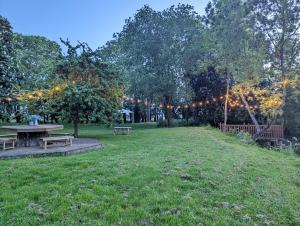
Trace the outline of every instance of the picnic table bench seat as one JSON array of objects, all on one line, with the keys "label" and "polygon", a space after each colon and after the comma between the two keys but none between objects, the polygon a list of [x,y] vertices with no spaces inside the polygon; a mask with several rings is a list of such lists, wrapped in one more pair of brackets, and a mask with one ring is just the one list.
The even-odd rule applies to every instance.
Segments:
[{"label": "picnic table bench seat", "polygon": [[53,137],[45,137],[40,139],[41,141],[41,145],[45,150],[49,147],[58,146],[72,146],[72,144],[74,137],[72,136],[57,136]]},{"label": "picnic table bench seat", "polygon": [[2,150],[14,149],[15,147],[15,146],[17,139],[15,136],[9,136],[1,135],[0,140],[0,145],[2,146]]},{"label": "picnic table bench seat", "polygon": [[121,134],[128,134],[126,135],[130,134],[130,132],[132,128],[133,127],[114,127],[114,132],[113,130],[114,134],[114,135]]},{"label": "picnic table bench seat", "polygon": [[5,135],[0,135],[0,138],[17,138],[17,134],[3,134]]},{"label": "picnic table bench seat", "polygon": [[67,136],[72,136],[72,134],[70,133],[50,133],[49,136],[54,137]]}]

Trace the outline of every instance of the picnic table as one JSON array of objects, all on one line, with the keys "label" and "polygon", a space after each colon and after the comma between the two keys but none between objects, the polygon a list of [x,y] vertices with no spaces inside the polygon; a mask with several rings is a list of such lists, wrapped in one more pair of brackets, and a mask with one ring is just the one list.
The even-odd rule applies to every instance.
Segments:
[{"label": "picnic table", "polygon": [[132,128],[133,127],[114,127],[114,135],[121,134],[125,134],[129,135]]},{"label": "picnic table", "polygon": [[6,126],[1,126],[0,128],[6,130],[12,131],[16,133],[17,133],[17,146],[20,147],[24,146],[27,147],[35,146],[39,146],[40,140],[41,138],[49,136],[48,132],[51,131],[64,129],[64,126],[62,125],[43,124],[43,125],[32,126],[26,125]]}]

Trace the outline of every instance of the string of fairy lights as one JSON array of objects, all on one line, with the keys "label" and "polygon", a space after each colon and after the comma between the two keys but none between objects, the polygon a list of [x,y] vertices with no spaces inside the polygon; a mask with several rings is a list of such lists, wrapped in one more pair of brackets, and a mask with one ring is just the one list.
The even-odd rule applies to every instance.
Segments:
[{"label": "string of fairy lights", "polygon": [[[237,108],[242,109],[246,109],[246,106],[242,103],[240,98],[238,94],[234,92],[229,92],[228,96],[224,95],[209,98],[196,102],[189,103],[171,104],[155,103],[151,102],[151,106],[173,110],[173,109],[177,110],[182,109],[198,109],[210,105],[215,105],[221,102],[225,102],[227,96],[228,107],[235,109]],[[68,83],[64,83],[58,84],[54,86],[47,90],[37,90],[23,93],[14,97],[1,97],[2,101],[9,103],[13,102],[15,100],[20,101],[25,99],[30,100],[41,98],[47,95],[51,95],[63,91],[68,85]],[[124,95],[122,98],[123,100],[132,104],[143,105],[147,106],[148,104],[147,100],[140,99],[135,97]],[[251,110],[259,109],[259,107],[256,103],[256,105],[248,105]],[[243,95],[245,96],[249,96],[249,92]],[[72,79],[71,83],[73,84],[76,82]],[[254,99],[257,96],[253,95]]]},{"label": "string of fairy lights", "polygon": [[[201,101],[190,103],[173,104],[151,103],[151,107],[156,107],[170,109],[190,109],[190,108],[194,109],[204,107],[208,105],[217,104],[215,103],[222,101],[223,103],[226,99],[226,95],[221,95],[221,96],[209,98]],[[240,98],[235,94],[230,94],[232,95],[228,95],[227,102],[228,100],[228,106],[231,108],[240,108],[245,109],[246,107],[243,103],[242,105]],[[124,95],[123,97],[124,101],[126,101],[132,104],[142,104],[146,106],[148,105],[148,101]],[[251,110],[260,108],[259,107],[256,103],[256,105],[248,105]],[[244,94],[247,95],[249,94]]]}]

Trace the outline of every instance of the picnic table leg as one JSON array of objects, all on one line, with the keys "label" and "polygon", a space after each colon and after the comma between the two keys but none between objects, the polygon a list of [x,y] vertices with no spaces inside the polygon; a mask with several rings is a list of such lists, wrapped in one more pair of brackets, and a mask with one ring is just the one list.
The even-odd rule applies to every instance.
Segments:
[{"label": "picnic table leg", "polygon": [[69,140],[70,146],[72,146],[72,139]]},{"label": "picnic table leg", "polygon": [[13,140],[12,143],[12,148],[15,149],[15,140]]},{"label": "picnic table leg", "polygon": [[6,142],[4,140],[3,145],[3,150],[6,150]]},{"label": "picnic table leg", "polygon": [[47,141],[44,141],[44,150],[48,149],[47,148]]}]

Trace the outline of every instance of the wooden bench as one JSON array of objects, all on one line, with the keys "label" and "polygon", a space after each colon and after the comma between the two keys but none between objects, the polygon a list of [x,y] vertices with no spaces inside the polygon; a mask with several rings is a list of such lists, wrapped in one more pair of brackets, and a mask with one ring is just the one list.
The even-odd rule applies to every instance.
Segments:
[{"label": "wooden bench", "polygon": [[6,134],[4,135],[0,135],[0,138],[17,138],[17,134]]},{"label": "wooden bench", "polygon": [[41,148],[42,146],[45,150],[49,147],[60,146],[72,146],[72,142],[74,138],[73,136],[61,136],[59,137],[45,137],[40,139],[41,141]]},{"label": "wooden bench", "polygon": [[68,136],[72,136],[72,134],[68,133],[50,133],[49,136],[51,137],[55,137]]},{"label": "wooden bench", "polygon": [[[0,138],[0,145],[2,146],[2,150],[14,149],[15,148],[15,144],[17,140],[17,138],[16,137],[12,137],[11,135],[11,137],[7,136],[8,137],[2,136]],[[8,143],[9,145],[9,146],[7,145]]]},{"label": "wooden bench", "polygon": [[114,127],[114,132],[113,130],[114,134],[114,135],[121,134],[125,134],[129,135],[132,128],[133,127]]}]

